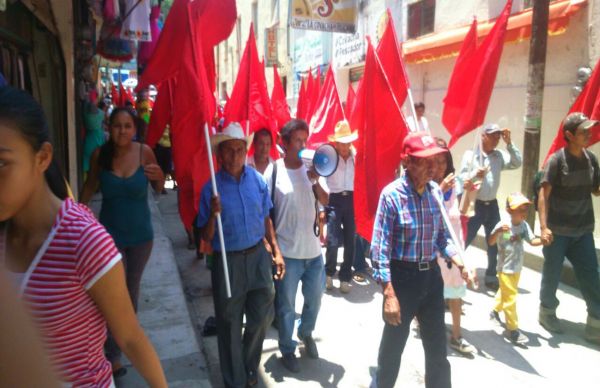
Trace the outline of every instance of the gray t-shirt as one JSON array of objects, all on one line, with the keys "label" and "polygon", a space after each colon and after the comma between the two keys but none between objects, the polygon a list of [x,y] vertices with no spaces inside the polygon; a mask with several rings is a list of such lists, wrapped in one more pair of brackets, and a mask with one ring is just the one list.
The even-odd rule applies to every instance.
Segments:
[{"label": "gray t-shirt", "polygon": [[498,252],[497,271],[505,273],[519,273],[522,269],[524,258],[524,248],[523,241],[531,242],[535,237],[529,225],[524,221],[517,225],[513,225],[510,221],[501,221],[493,228],[492,234],[503,227],[502,226],[507,224],[511,226],[510,232],[506,232],[506,237],[504,233],[498,236],[497,240]]},{"label": "gray t-shirt", "polygon": [[585,151],[584,155],[578,159],[563,148],[552,155],[546,165],[541,183],[549,183],[552,187],[548,202],[547,224],[554,234],[577,237],[594,231],[594,214],[591,196],[592,191],[600,185],[600,173],[596,156],[589,151]]}]

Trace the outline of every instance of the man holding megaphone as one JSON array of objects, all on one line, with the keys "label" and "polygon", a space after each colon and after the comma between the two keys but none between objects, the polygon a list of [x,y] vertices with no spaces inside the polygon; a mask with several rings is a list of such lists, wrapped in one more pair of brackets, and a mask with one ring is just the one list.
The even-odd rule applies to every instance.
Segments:
[{"label": "man holding megaphone", "polygon": [[276,282],[276,312],[278,321],[279,343],[283,365],[294,374],[301,370],[295,354],[297,343],[292,338],[295,327],[295,304],[298,285],[301,280],[304,301],[298,335],[305,345],[306,354],[311,358],[319,358],[317,347],[312,335],[320,308],[325,279],[324,267],[319,238],[314,230],[315,208],[316,199],[323,205],[328,205],[328,193],[319,185],[317,173],[312,169],[307,169],[299,153],[305,148],[309,132],[308,126],[304,120],[292,119],[280,130],[280,141],[286,155],[275,163],[272,174],[266,177],[274,207],[273,219],[277,238],[285,262],[286,276]]},{"label": "man holding megaphone", "polygon": [[358,131],[351,131],[348,121],[342,120],[336,124],[334,134],[329,136],[328,140],[333,144],[339,157],[337,168],[334,173],[325,179],[329,190],[329,205],[327,209],[327,240],[326,263],[326,287],[329,291],[334,288],[332,278],[336,272],[338,248],[343,240],[344,253],[343,262],[339,272],[340,290],[343,294],[351,291],[352,265],[354,254],[354,244],[355,228],[353,194],[354,178],[354,158],[351,145],[358,137]]}]

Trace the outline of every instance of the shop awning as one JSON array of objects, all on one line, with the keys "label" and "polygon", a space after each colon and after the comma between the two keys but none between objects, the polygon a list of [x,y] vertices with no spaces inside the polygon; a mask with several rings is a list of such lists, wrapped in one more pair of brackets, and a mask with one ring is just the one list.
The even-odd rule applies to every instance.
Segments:
[{"label": "shop awning", "polygon": [[[405,42],[403,46],[404,60],[409,63],[416,63],[429,62],[458,55],[462,42],[470,28],[470,24],[465,26],[429,35]],[[562,34],[566,31],[571,16],[587,5],[587,0],[560,0],[550,3],[548,32],[550,36]],[[524,11],[511,15],[508,24],[505,42],[517,42],[527,39],[531,36],[532,10],[531,8]],[[493,27],[495,20],[478,23],[478,39],[484,38]]]}]

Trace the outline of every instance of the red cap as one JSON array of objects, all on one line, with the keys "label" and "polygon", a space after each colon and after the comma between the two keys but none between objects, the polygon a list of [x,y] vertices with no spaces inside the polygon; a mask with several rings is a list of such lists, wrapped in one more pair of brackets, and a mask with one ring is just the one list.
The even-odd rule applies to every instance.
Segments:
[{"label": "red cap", "polygon": [[403,144],[403,157],[408,156],[423,158],[447,152],[447,150],[436,145],[435,140],[428,131],[419,131],[410,133],[405,138]]}]

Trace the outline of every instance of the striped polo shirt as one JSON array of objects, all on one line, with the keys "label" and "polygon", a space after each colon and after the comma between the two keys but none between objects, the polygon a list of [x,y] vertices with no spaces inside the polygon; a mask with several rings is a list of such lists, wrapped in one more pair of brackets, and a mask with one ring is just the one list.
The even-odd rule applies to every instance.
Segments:
[{"label": "striped polo shirt", "polygon": [[[61,380],[75,387],[113,387],[110,363],[106,360],[103,350],[107,330],[106,323],[97,306],[87,292],[98,280],[117,264],[121,257],[110,236],[94,217],[90,210],[84,206],[67,199],[62,204],[51,232],[31,263],[21,282],[19,290],[32,316],[34,322],[41,332],[43,341],[55,369],[59,372]],[[6,229],[0,235],[0,263],[4,262],[5,251]]]}]

